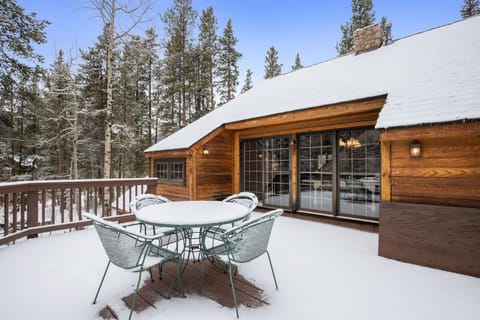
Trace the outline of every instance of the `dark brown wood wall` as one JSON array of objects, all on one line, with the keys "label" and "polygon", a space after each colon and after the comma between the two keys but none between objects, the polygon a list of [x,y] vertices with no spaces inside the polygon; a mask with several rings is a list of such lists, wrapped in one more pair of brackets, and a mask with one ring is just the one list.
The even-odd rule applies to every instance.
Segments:
[{"label": "dark brown wood wall", "polygon": [[465,274],[480,277],[480,209],[407,203],[389,202],[382,202],[380,210],[379,235],[379,255],[385,257],[416,264]]},{"label": "dark brown wood wall", "polygon": [[[389,179],[382,181],[382,189],[386,188],[389,194],[389,199],[382,198],[387,201],[431,204],[480,208],[480,123],[467,123],[454,125],[434,126],[428,128],[406,129],[383,133],[381,137],[383,145],[389,145],[388,152],[382,153],[382,161],[390,162],[389,171]],[[422,144],[422,158],[410,158],[409,147],[414,140]]]},{"label": "dark brown wood wall", "polygon": [[207,155],[202,154],[201,149],[194,153],[196,158],[196,183],[195,198],[199,200],[208,199],[221,199],[233,193],[233,135],[231,131],[224,130],[203,145],[208,148],[209,154]]}]

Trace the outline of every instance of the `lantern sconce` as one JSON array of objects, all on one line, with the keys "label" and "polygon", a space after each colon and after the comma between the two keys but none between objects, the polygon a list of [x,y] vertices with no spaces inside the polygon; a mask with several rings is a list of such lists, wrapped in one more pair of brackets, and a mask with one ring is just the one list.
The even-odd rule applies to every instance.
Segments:
[{"label": "lantern sconce", "polygon": [[204,146],[202,149],[202,155],[206,156],[209,155],[209,150],[207,146]]},{"label": "lantern sconce", "polygon": [[413,158],[420,158],[422,153],[422,147],[420,143],[418,142],[412,142],[410,145],[410,157]]}]

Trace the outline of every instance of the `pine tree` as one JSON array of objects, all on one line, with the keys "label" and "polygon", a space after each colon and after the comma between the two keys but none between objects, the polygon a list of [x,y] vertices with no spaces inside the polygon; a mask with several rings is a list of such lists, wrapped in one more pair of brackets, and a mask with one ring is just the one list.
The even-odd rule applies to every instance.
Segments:
[{"label": "pine tree", "polygon": [[84,155],[84,158],[79,159],[84,165],[85,172],[82,176],[86,178],[97,179],[103,177],[103,151],[104,147],[102,143],[104,138],[104,129],[105,115],[104,111],[106,100],[105,83],[105,65],[106,49],[104,36],[103,34],[98,37],[96,44],[85,51],[80,50],[82,62],[79,67],[78,74],[78,81],[80,85],[81,100],[83,105],[85,120],[83,124],[83,129],[85,133],[83,137],[84,142],[80,156]]},{"label": "pine tree", "polygon": [[460,12],[462,17],[465,18],[480,14],[480,0],[464,0],[464,4],[463,4]]},{"label": "pine tree", "polygon": [[351,53],[353,50],[354,45],[353,36],[353,31],[352,27],[351,22],[346,22],[345,24],[340,27],[342,33],[342,37],[339,43],[336,44],[336,49],[339,56],[345,55]]},{"label": "pine tree", "polygon": [[243,55],[237,51],[235,47],[238,41],[238,40],[233,33],[232,21],[229,19],[221,37],[219,41],[219,53],[217,61],[217,77],[219,78],[217,90],[220,97],[220,104],[223,104],[231,100],[235,97],[236,89],[238,85],[239,70],[238,69],[238,61]]},{"label": "pine tree", "polygon": [[352,0],[352,16],[350,20],[343,25],[341,25],[342,37],[340,41],[336,46],[337,52],[340,56],[346,54],[353,52],[353,32],[358,29],[368,26],[374,23],[375,19],[375,14],[373,10],[373,0]]},{"label": "pine tree", "polygon": [[39,142],[39,146],[45,161],[46,166],[42,170],[42,174],[47,175],[53,175],[59,177],[69,176],[71,155],[70,142],[72,140],[72,132],[70,124],[74,122],[74,118],[76,114],[74,110],[76,101],[71,70],[71,63],[65,62],[64,52],[60,49],[49,71],[45,98],[46,108],[42,108],[42,119],[41,126],[42,136]]},{"label": "pine tree", "polygon": [[43,62],[43,57],[35,52],[34,48],[34,44],[42,44],[46,42],[46,34],[44,29],[51,23],[45,20],[37,20],[36,13],[26,14],[23,8],[16,4],[16,0],[2,0],[0,3],[0,63],[0,81],[4,82],[8,79],[16,81],[21,77],[26,78],[33,75],[35,71],[35,67],[26,62]]},{"label": "pine tree", "polygon": [[282,66],[283,65],[278,63],[278,51],[272,45],[268,51],[265,60],[265,65],[264,69],[265,71],[264,78],[267,79],[275,77],[279,75],[281,75],[282,69],[281,71]]},{"label": "pine tree", "polygon": [[246,76],[244,84],[241,90],[241,94],[242,94],[249,90],[253,87],[252,81],[252,77],[253,73],[252,73],[251,69],[247,69],[246,74]]},{"label": "pine tree", "polygon": [[202,11],[202,15],[200,17],[200,22],[198,40],[198,58],[196,71],[195,100],[195,112],[194,119],[198,118],[215,108],[215,96],[214,92],[215,88],[214,82],[215,66],[215,59],[218,52],[218,47],[216,31],[217,29],[217,21],[212,7],[208,7],[207,9]]},{"label": "pine tree", "polygon": [[10,112],[12,128],[11,152],[9,156],[14,159],[17,165],[17,173],[21,174],[29,174],[31,178],[34,178],[34,171],[35,167],[28,164],[30,160],[37,159],[37,149],[36,142],[38,138],[38,125],[39,121],[38,110],[43,107],[40,99],[41,95],[39,85],[40,79],[45,70],[39,67],[35,67],[32,73],[27,77],[21,77],[15,90],[12,95],[15,97],[10,106]]},{"label": "pine tree", "polygon": [[140,174],[145,172],[141,161],[140,160],[142,154],[138,151],[147,147],[149,123],[149,101],[148,97],[149,87],[148,82],[149,68],[149,53],[145,46],[145,39],[142,39],[138,36],[131,36],[129,40],[123,44],[123,52],[120,59],[119,66],[119,78],[114,87],[115,97],[113,143],[112,147],[113,153],[120,155],[112,159],[112,165],[114,172],[118,172],[118,177],[129,177],[136,176],[136,171]]},{"label": "pine tree", "polygon": [[197,13],[192,6],[191,0],[174,0],[173,6],[165,11],[161,18],[164,25],[164,30],[167,38],[164,42],[164,57],[162,65],[162,76],[161,80],[163,96],[161,105],[162,123],[162,134],[167,135],[173,133],[178,129],[185,126],[189,123],[189,118],[192,112],[192,90],[194,82],[193,57],[193,44],[192,33]]},{"label": "pine tree", "polygon": [[381,20],[380,26],[384,36],[383,43],[386,44],[390,44],[392,41],[392,35],[391,31],[392,25],[387,19],[387,18],[383,16]]},{"label": "pine tree", "polygon": [[36,110],[40,103],[38,95],[40,91],[38,87],[40,75],[43,71],[37,64],[43,61],[43,57],[35,52],[35,44],[42,44],[46,42],[45,28],[48,26],[49,22],[45,20],[38,20],[35,13],[27,14],[23,8],[17,4],[15,0],[1,0],[0,5],[0,138],[0,157],[16,158],[18,154],[22,159],[22,153],[34,152],[34,148],[30,146],[27,151],[30,142],[35,140],[32,135],[36,129]]},{"label": "pine tree", "polygon": [[148,88],[147,95],[148,99],[148,103],[147,136],[147,147],[153,144],[153,129],[155,122],[156,124],[155,117],[156,113],[154,109],[155,98],[154,93],[154,88],[157,86],[155,82],[155,71],[158,67],[159,63],[159,57],[157,51],[158,45],[158,35],[153,28],[150,28],[145,31],[146,38],[144,41],[143,45],[145,52],[147,63],[146,67],[147,71],[146,80]]},{"label": "pine tree", "polygon": [[302,65],[299,53],[297,53],[295,58],[295,62],[293,66],[291,67],[293,72],[294,71],[302,68],[303,68],[303,65]]}]

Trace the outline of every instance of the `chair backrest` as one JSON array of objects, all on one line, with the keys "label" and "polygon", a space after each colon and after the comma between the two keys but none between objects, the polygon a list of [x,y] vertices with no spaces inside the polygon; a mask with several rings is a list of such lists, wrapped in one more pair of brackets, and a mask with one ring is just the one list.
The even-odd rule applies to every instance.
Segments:
[{"label": "chair backrest", "polygon": [[272,229],[275,219],[283,213],[283,209],[277,209],[268,212],[254,219],[246,221],[241,224],[226,231],[222,236],[224,241],[227,246],[229,259],[232,261],[241,263],[250,261],[258,257],[267,251],[269,241]]},{"label": "chair backrest", "polygon": [[242,205],[243,205],[249,209],[249,212],[251,212],[257,207],[258,203],[258,199],[256,195],[250,192],[242,192],[240,193],[231,195],[223,200],[225,202],[231,202],[238,203]]},{"label": "chair backrest", "polygon": [[167,198],[162,196],[151,194],[141,194],[136,197],[130,204],[130,208],[132,213],[134,213],[144,207],[156,204],[166,203],[167,202],[172,202]]},{"label": "chair backrest", "polygon": [[106,253],[111,262],[121,268],[126,269],[131,269],[142,265],[147,255],[150,248],[150,243],[144,239],[140,235],[130,231],[116,224],[89,213],[84,213],[83,216],[92,220],[101,242]]}]

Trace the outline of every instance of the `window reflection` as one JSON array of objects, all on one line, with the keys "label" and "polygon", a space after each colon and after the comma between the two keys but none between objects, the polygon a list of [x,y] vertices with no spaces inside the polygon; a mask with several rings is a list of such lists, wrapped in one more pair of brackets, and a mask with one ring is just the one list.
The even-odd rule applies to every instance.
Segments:
[{"label": "window reflection", "polygon": [[317,211],[322,211],[331,213],[333,209],[332,202],[333,198],[332,187],[333,162],[334,158],[333,153],[333,145],[334,137],[332,132],[322,133],[299,135],[299,145],[298,150],[299,154],[300,186],[300,207],[303,209],[309,209]]},{"label": "window reflection", "polygon": [[[377,219],[379,215],[380,189],[380,146],[378,134],[374,129],[356,129],[352,130],[331,131],[299,134],[297,138],[297,152],[298,164],[297,169],[298,185],[297,189],[298,209],[325,213],[329,214]],[[241,190],[253,192],[258,196],[261,205],[289,208],[291,187],[290,170],[291,166],[290,159],[290,136],[277,136],[242,141],[241,182]]]},{"label": "window reflection", "polygon": [[347,130],[338,132],[339,183],[340,214],[367,217],[378,218],[379,214],[380,190],[380,147],[379,143],[378,132],[374,130]]}]

